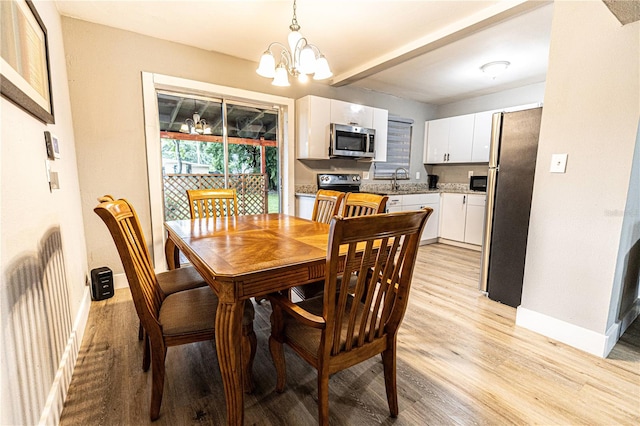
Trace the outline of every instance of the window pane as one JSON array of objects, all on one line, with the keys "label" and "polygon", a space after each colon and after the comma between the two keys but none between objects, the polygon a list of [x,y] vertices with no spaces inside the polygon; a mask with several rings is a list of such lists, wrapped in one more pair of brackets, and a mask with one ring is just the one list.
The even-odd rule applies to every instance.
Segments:
[{"label": "window pane", "polygon": [[[254,214],[280,211],[278,128],[279,110],[271,108],[235,103],[228,103],[221,100],[182,96],[177,94],[158,92],[158,100],[165,201],[165,220],[190,218],[186,194],[187,189],[218,188],[228,187],[237,189],[240,214]],[[224,128],[226,124],[228,131],[228,179],[225,179],[225,153]],[[226,114],[221,113],[226,107]]]}]

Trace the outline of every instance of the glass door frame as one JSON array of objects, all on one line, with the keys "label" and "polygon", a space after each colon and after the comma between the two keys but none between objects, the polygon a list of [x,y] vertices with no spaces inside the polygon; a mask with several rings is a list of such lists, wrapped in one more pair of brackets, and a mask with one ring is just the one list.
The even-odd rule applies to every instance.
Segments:
[{"label": "glass door frame", "polygon": [[159,272],[167,269],[164,253],[166,234],[164,230],[164,208],[162,188],[162,167],[160,133],[157,99],[157,91],[169,91],[225,99],[229,101],[270,104],[279,108],[281,141],[279,149],[280,161],[280,184],[282,213],[295,215],[294,172],[295,157],[294,124],[295,120],[294,99],[175,77],[147,72],[142,72],[142,87],[149,195],[151,230],[150,252],[153,258],[155,271]]}]

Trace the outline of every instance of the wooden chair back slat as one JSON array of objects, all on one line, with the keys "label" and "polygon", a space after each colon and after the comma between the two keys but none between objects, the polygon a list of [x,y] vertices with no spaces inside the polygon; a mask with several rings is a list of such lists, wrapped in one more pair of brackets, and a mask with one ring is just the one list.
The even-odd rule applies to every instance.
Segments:
[{"label": "wooden chair back slat", "polygon": [[337,191],[327,190],[319,190],[316,194],[312,216],[313,221],[324,223],[329,223],[332,217],[338,214],[343,200],[345,196],[345,193]]},{"label": "wooden chair back slat", "polygon": [[127,201],[121,200],[108,200],[99,204],[94,210],[106,224],[116,245],[120,257],[123,264],[137,312],[145,329],[149,331],[153,329],[159,329],[158,315],[164,296],[159,287],[152,265],[146,243],[136,213]]},{"label": "wooden chair back slat", "polygon": [[187,190],[191,219],[202,218],[225,217],[238,215],[238,210],[237,193],[235,189],[201,189],[197,190]]},{"label": "wooden chair back slat", "polygon": [[383,213],[385,212],[388,196],[366,193],[347,193],[344,200],[341,216],[346,217],[353,217],[364,216]]},{"label": "wooden chair back slat", "polygon": [[[346,219],[338,218],[332,220],[325,284],[323,316],[326,321],[325,351],[332,356],[354,350],[388,334],[395,335],[405,312],[414,263],[423,227],[432,210],[427,210],[410,216],[405,213]],[[349,295],[349,286],[355,280],[355,288]],[[340,258],[340,246],[346,253]]]}]

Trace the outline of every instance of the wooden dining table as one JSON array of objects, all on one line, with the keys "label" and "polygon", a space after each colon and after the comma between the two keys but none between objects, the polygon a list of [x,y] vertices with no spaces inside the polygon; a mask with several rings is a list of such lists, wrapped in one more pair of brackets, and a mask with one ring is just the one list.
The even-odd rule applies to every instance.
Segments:
[{"label": "wooden dining table", "polygon": [[326,260],[329,225],[283,214],[262,214],[232,217],[169,221],[164,224],[169,236],[165,248],[170,269],[179,267],[178,253],[182,252],[203,277],[219,298],[215,324],[216,346],[226,399],[227,425],[242,425],[244,418],[244,400],[240,349],[241,325],[244,302],[252,297],[260,297],[272,292],[323,279]]}]

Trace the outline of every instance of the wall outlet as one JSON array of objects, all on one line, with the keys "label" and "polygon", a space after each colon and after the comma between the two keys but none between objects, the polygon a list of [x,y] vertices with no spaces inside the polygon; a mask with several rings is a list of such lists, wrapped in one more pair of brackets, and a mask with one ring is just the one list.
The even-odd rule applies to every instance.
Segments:
[{"label": "wall outlet", "polygon": [[369,179],[369,172],[365,172],[367,171],[363,172],[363,174],[362,178],[366,180]]},{"label": "wall outlet", "polygon": [[566,154],[552,154],[551,160],[550,173],[565,173],[566,171],[567,157],[569,156]]},{"label": "wall outlet", "polygon": [[473,171],[468,171],[468,178],[471,178],[473,175]]},{"label": "wall outlet", "polygon": [[419,180],[420,178],[420,173],[418,170],[416,173],[416,180]]}]

